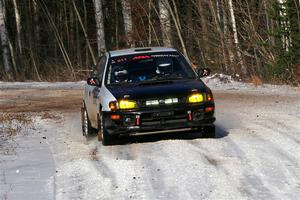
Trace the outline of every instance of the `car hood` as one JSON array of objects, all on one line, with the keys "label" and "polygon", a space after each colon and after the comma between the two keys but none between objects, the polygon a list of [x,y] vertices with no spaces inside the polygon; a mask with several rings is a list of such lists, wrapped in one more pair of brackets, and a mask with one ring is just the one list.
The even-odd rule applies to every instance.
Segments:
[{"label": "car hood", "polygon": [[126,96],[132,100],[147,99],[159,98],[168,97],[175,97],[186,96],[190,94],[194,91],[203,92],[210,92],[210,89],[200,80],[179,80],[175,81],[166,81],[150,82],[139,84],[127,84],[111,86],[107,86],[108,90],[114,95],[116,99],[121,99]]}]

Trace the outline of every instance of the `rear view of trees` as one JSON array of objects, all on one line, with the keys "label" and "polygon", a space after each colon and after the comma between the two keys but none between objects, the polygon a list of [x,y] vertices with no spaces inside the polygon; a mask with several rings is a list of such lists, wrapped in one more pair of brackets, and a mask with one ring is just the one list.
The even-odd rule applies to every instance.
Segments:
[{"label": "rear view of trees", "polygon": [[21,80],[29,79],[42,80],[73,80],[82,77],[95,65],[97,58],[107,50],[131,47],[154,46],[172,46],[178,48],[192,62],[197,63],[199,67],[206,66],[223,73],[237,74],[244,78],[256,76],[267,81],[288,81],[296,84],[300,82],[300,0],[294,0],[166,0],[62,0],[58,1],[42,0],[0,0],[0,26],[1,46],[0,79]]}]

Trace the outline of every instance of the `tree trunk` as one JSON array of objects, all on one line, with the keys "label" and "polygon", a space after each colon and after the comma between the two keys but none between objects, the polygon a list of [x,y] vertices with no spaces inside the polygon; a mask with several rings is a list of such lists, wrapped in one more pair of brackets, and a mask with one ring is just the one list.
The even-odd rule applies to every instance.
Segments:
[{"label": "tree trunk", "polygon": [[164,46],[170,47],[171,45],[171,29],[170,14],[168,8],[165,3],[165,0],[159,0],[159,17],[162,31],[162,35],[163,41]]},{"label": "tree trunk", "polygon": [[[182,34],[180,30],[181,30],[180,22],[181,21],[177,20],[176,16],[173,11],[171,6],[168,1],[165,1],[170,13],[173,20],[175,24],[176,29],[181,45],[183,53],[187,59],[188,57],[187,51],[186,49]],[[173,6],[176,8],[176,7],[175,3]],[[177,10],[178,9],[175,9],[175,13]],[[178,16],[178,13],[177,14]]]},{"label": "tree trunk", "polygon": [[10,73],[11,69],[11,65],[9,59],[9,40],[7,31],[5,21],[5,17],[6,13],[5,6],[3,0],[0,0],[0,33],[1,39],[2,53],[4,69],[6,73]]},{"label": "tree trunk", "polygon": [[149,0],[148,7],[148,16],[147,14],[148,18],[148,45],[149,47],[152,43],[152,36],[151,32],[152,34],[151,27],[152,22],[151,19],[151,4],[152,0]]},{"label": "tree trunk", "polygon": [[36,64],[39,65],[39,53],[40,37],[40,30],[39,17],[38,6],[36,2],[34,0],[33,2],[33,13],[34,29],[33,27],[34,31],[34,38],[35,36],[34,48],[35,52],[34,52],[36,55]]},{"label": "tree trunk", "polygon": [[124,22],[125,32],[127,45],[131,47],[135,46],[132,40],[132,29],[133,25],[132,18],[132,12],[130,2],[129,0],[122,0],[122,11]]},{"label": "tree trunk", "polygon": [[239,63],[241,67],[241,73],[242,71],[243,75],[245,75],[247,74],[247,70],[244,64],[240,50],[238,35],[238,33],[236,23],[235,17],[234,10],[232,2],[232,0],[228,0],[229,7],[231,19],[233,32],[234,40],[234,42],[236,46],[238,59],[239,59]]},{"label": "tree trunk", "polygon": [[95,15],[97,31],[97,37],[98,53],[99,58],[106,50],[105,38],[104,25],[103,13],[102,6],[102,0],[93,0],[95,11]]},{"label": "tree trunk", "polygon": [[[87,13],[86,0],[82,0],[83,5],[84,19],[84,26],[86,30],[87,28],[87,23],[88,25],[87,20]],[[89,51],[88,46],[86,43],[85,50],[85,62],[86,70],[88,70],[89,62]]]},{"label": "tree trunk", "polygon": [[282,31],[282,44],[284,49],[288,52],[291,44],[291,40],[289,30],[290,23],[288,18],[287,15],[287,9],[286,5],[287,1],[285,0],[278,0],[278,2],[280,9],[279,13],[280,17],[280,28]]},{"label": "tree trunk", "polygon": [[221,23],[221,12],[220,14],[221,9],[220,8],[220,4],[219,0],[216,0],[216,8],[217,14],[218,22]]},{"label": "tree trunk", "polygon": [[[174,12],[173,12],[175,15],[180,32],[181,30],[182,32],[182,29],[180,21],[179,13],[177,8],[176,3],[174,0],[172,0],[172,3],[174,7]],[[165,0],[168,1],[170,0]]]},{"label": "tree trunk", "polygon": [[[115,19],[116,20],[115,25],[115,45],[116,49],[119,49],[119,19],[117,13]],[[114,7],[116,14],[118,11],[118,1],[116,0],[114,0]],[[127,40],[127,37],[126,38]]]},{"label": "tree trunk", "polygon": [[216,9],[214,6],[212,1],[209,1],[208,3],[211,14],[217,31],[219,35],[219,40],[221,44],[221,47],[219,47],[220,54],[222,51],[223,59],[226,72],[228,69],[227,58],[225,48],[224,38],[224,34],[221,29],[220,24],[218,20]]},{"label": "tree trunk", "polygon": [[22,50],[21,35],[21,27],[20,14],[18,9],[16,0],[13,0],[14,8],[15,16],[16,24],[16,28],[17,32],[16,37],[18,48],[20,56],[22,56]]},{"label": "tree trunk", "polygon": [[[75,78],[74,69],[68,53],[64,45],[61,35],[60,35],[56,25],[55,25],[54,21],[51,16],[46,5],[44,1],[41,1],[41,8],[47,18],[48,22],[49,20],[50,25],[53,30],[55,38],[58,44],[63,57],[66,65],[69,70],[72,74],[73,78]],[[33,0],[37,2],[39,1],[35,0]]]},{"label": "tree trunk", "polygon": [[[271,20],[273,20],[269,18],[269,14],[268,11],[270,4],[268,4],[268,0],[263,0],[263,3],[265,15],[266,23],[267,31],[271,33],[272,33],[274,32],[272,22]],[[274,36],[273,36],[269,34],[268,35],[268,40],[272,46],[275,46],[275,43]]]},{"label": "tree trunk", "polygon": [[80,24],[84,34],[85,39],[89,49],[93,62],[94,65],[96,65],[96,60],[94,56],[94,53],[90,44],[90,42],[89,42],[87,33],[84,27],[84,25],[81,19],[81,17],[79,13],[74,0],[72,0],[73,6],[76,14],[78,18],[78,20]]},{"label": "tree trunk", "polygon": [[202,1],[197,1],[198,3],[196,4],[198,9],[198,12],[200,17],[201,27],[203,29],[201,29],[203,37],[203,39],[206,43],[208,39],[207,38],[208,34],[207,33],[208,31],[205,19],[204,10],[202,5]]},{"label": "tree trunk", "polygon": [[[41,79],[38,68],[36,60],[36,57],[34,49],[34,39],[33,41],[34,35],[31,34],[34,26],[32,21],[31,14],[31,8],[30,4],[31,2],[30,0],[28,5],[25,4],[25,7],[23,7],[24,19],[23,23],[24,31],[24,37],[28,39],[27,44],[27,53],[29,50],[30,60],[28,57],[28,63],[30,63],[29,59],[31,62],[32,63],[27,65],[31,67],[28,68],[31,69],[33,68],[35,70],[29,70],[27,77],[33,77],[33,73],[35,73],[38,80],[41,81]],[[25,46],[25,40],[24,42],[24,48]]]}]

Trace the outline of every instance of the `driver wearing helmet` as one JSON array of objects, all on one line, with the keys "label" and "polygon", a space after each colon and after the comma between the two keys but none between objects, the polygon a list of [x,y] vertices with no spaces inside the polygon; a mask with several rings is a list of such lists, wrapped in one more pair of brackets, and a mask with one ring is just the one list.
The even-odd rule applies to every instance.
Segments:
[{"label": "driver wearing helmet", "polygon": [[162,59],[158,59],[156,64],[157,64],[155,73],[157,74],[155,75],[164,76],[168,76],[172,75],[172,74],[174,71],[173,66],[173,62],[171,58],[160,58]]},{"label": "driver wearing helmet", "polygon": [[117,68],[114,72],[114,76],[116,84],[117,83],[128,82],[128,71],[125,69],[121,67],[119,68]]}]

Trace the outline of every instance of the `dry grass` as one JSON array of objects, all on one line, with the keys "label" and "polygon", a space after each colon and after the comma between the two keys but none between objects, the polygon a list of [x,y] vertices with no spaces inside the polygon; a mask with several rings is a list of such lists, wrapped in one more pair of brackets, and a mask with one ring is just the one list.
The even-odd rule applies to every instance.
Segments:
[{"label": "dry grass", "polygon": [[0,113],[0,154],[8,155],[16,153],[15,152],[14,148],[15,144],[7,144],[7,141],[13,141],[14,136],[19,135],[17,134],[24,133],[21,131],[28,129],[34,129],[33,120],[31,116],[24,113]]},{"label": "dry grass", "polygon": [[41,119],[50,119],[55,121],[59,121],[63,118],[62,117],[56,114],[48,112],[44,111],[46,112],[42,112],[37,115],[41,117]]},{"label": "dry grass", "polygon": [[1,113],[0,116],[0,137],[4,134],[11,137],[17,135],[20,131],[21,130],[25,128],[33,128],[33,122],[32,117],[24,113]]},{"label": "dry grass", "polygon": [[38,117],[43,120],[46,119],[50,119],[59,122],[63,119],[59,114],[55,114],[57,111],[80,110],[82,99],[82,90],[58,90],[36,89],[20,89],[18,90],[0,90],[0,154],[13,154],[14,148],[14,136],[28,133],[28,129],[34,130],[34,119]]},{"label": "dry grass", "polygon": [[264,83],[262,81],[259,77],[255,75],[251,75],[251,77],[250,82],[256,86],[262,85]]},{"label": "dry grass", "polygon": [[18,135],[25,135],[31,132],[28,130],[36,130],[35,123],[35,118],[38,117],[43,120],[46,119],[50,119],[55,121],[59,121],[63,118],[61,116],[54,113],[43,111],[44,112],[24,113],[25,112],[20,113],[10,112],[0,113],[0,155],[2,154],[6,155],[10,155],[15,153],[15,146],[17,145],[14,141],[14,137]]}]

